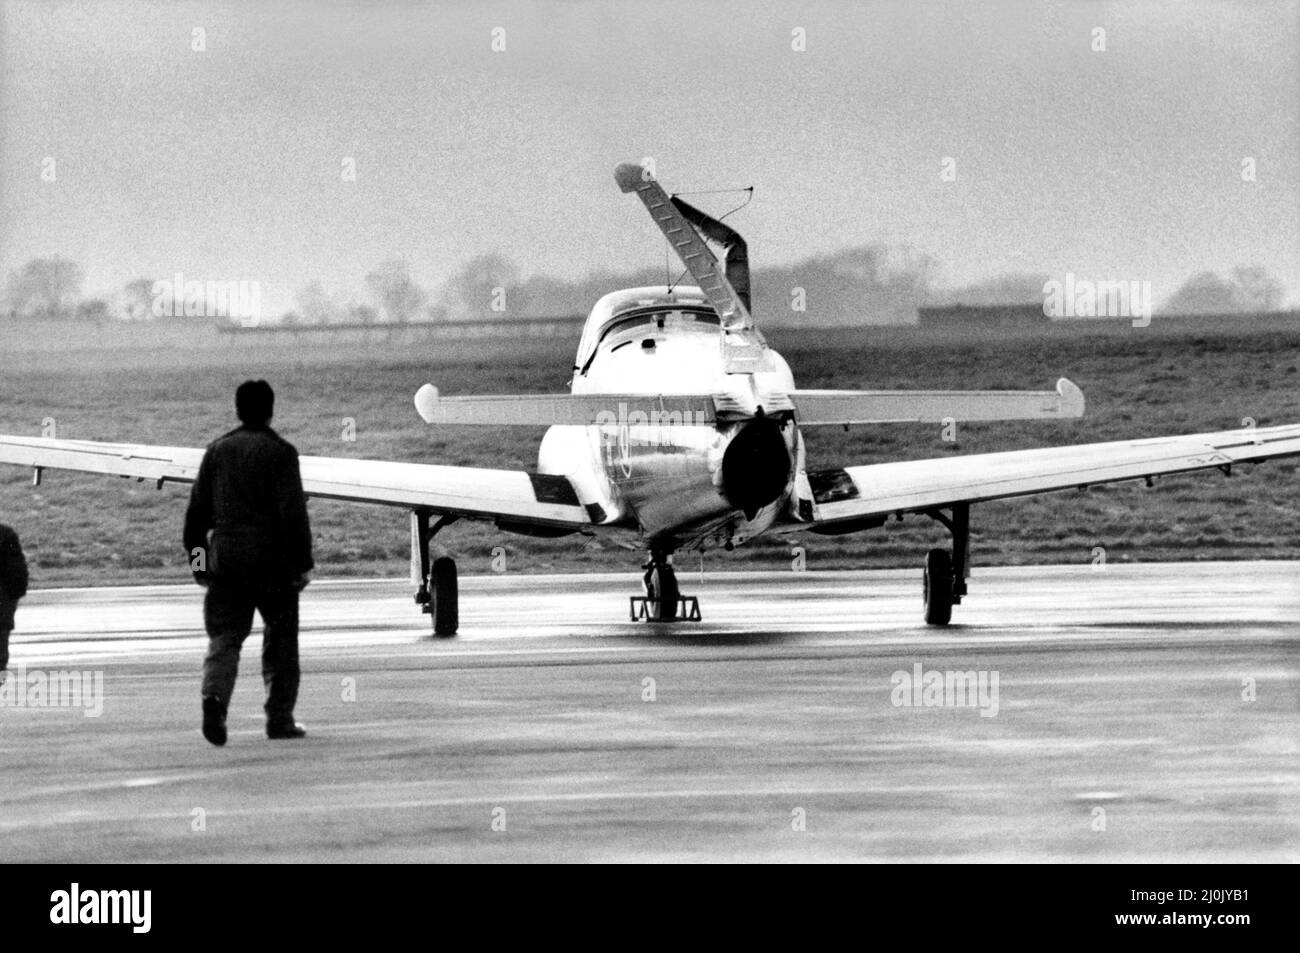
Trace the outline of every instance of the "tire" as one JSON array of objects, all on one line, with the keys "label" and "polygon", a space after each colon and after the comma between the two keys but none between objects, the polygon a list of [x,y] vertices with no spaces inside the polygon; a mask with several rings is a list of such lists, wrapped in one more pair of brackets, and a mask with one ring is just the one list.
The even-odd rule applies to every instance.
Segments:
[{"label": "tire", "polygon": [[431,566],[429,584],[434,635],[440,637],[450,637],[455,635],[458,629],[458,585],[456,564],[452,558],[443,556],[434,560]]},{"label": "tire", "polygon": [[649,600],[649,613],[652,620],[664,622],[676,620],[680,594],[673,566],[664,564],[651,568],[645,578],[646,595]]},{"label": "tire", "polygon": [[928,625],[943,626],[950,622],[953,603],[953,576],[951,556],[947,550],[933,549],[927,553],[923,580],[924,620]]}]

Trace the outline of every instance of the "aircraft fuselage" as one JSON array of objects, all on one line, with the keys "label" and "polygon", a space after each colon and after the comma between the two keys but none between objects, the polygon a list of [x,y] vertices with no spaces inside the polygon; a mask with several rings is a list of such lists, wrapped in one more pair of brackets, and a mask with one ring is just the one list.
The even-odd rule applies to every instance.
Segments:
[{"label": "aircraft fuselage", "polygon": [[671,299],[609,314],[594,311],[587,331],[597,339],[580,352],[572,385],[573,394],[728,395],[737,412],[701,426],[685,419],[692,411],[643,411],[613,399],[594,426],[558,426],[548,429],[539,453],[539,471],[568,475],[595,522],[636,524],[651,544],[671,549],[706,549],[738,545],[766,530],[790,504],[791,491],[802,464],[802,441],[790,411],[768,409],[795,388],[787,363],[772,351],[772,370],[747,377],[724,373],[717,317],[707,306]]}]

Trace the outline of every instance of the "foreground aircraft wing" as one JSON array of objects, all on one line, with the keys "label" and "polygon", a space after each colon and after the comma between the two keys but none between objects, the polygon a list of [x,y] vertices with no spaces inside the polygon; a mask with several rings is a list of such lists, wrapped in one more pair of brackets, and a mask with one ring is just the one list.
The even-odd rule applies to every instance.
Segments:
[{"label": "foreground aircraft wing", "polygon": [[[299,456],[303,487],[308,496],[426,510],[435,513],[560,528],[585,526],[591,521],[567,478],[505,470],[343,458]],[[0,435],[0,463],[29,467],[38,473],[48,468],[136,478],[156,482],[193,483],[205,451],[200,449]]]},{"label": "foreground aircraft wing", "polygon": [[1300,456],[1300,425],[1243,429],[1213,433],[882,463],[808,473],[814,504],[813,526],[833,529],[837,522],[849,526],[894,514],[935,510],[950,506],[1015,497],[1211,468],[1229,469],[1235,464],[1258,462],[1274,458]]}]

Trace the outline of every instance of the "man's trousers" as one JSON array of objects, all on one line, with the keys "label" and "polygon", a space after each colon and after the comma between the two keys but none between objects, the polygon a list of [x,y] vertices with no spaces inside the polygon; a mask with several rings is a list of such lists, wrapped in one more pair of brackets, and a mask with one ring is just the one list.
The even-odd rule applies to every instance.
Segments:
[{"label": "man's trousers", "polygon": [[224,710],[229,704],[235,684],[242,645],[251,632],[254,610],[260,614],[264,623],[262,661],[262,673],[267,692],[265,707],[268,724],[291,723],[300,681],[298,646],[298,591],[288,582],[226,583],[213,577],[207,590],[204,607],[205,626],[209,637],[209,647],[204,663],[202,694],[218,698]]}]

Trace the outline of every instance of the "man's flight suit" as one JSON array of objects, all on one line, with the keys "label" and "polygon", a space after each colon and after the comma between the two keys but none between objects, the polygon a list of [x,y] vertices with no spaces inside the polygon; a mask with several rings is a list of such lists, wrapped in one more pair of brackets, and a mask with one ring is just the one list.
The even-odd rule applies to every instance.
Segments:
[{"label": "man's flight suit", "polygon": [[298,579],[313,568],[310,529],[296,450],[268,426],[252,427],[245,425],[220,437],[207,447],[191,496],[185,520],[184,544],[197,580],[208,584],[203,616],[210,641],[203,672],[202,696],[218,699],[223,713],[229,704],[235,684],[241,647],[251,630],[255,608],[264,620],[262,668],[268,697],[265,706],[268,726],[292,725],[300,677],[298,654]]}]

